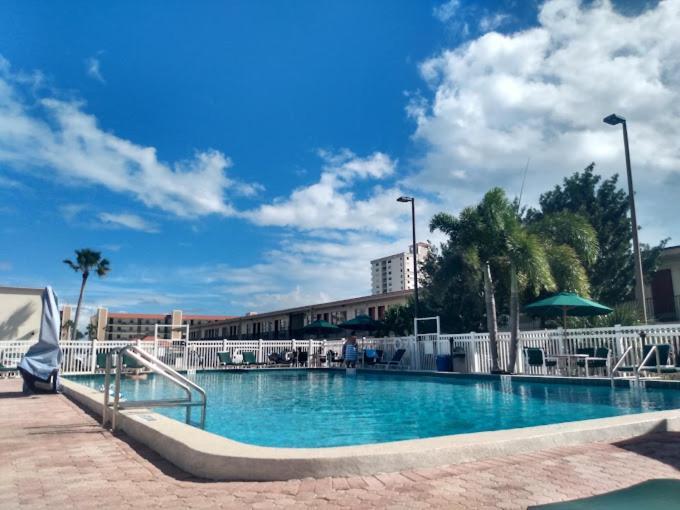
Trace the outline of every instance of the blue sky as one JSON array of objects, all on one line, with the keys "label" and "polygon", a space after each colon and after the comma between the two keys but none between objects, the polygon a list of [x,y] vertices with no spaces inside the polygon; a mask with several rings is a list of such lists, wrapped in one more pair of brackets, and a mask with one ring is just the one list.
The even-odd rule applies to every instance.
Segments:
[{"label": "blue sky", "polygon": [[474,202],[493,184],[516,195],[527,158],[531,158],[526,200],[534,204],[541,192],[594,160],[605,175],[622,171],[621,135],[600,122],[612,110],[629,117],[643,240],[653,242],[680,234],[672,198],[680,189],[680,159],[677,134],[679,53],[673,26],[680,10],[678,1],[609,3],[554,0],[543,3],[507,1],[386,1],[193,2],[3,2],[0,11],[0,284],[31,286],[53,285],[64,302],[76,301],[79,280],[61,261],[83,246],[99,249],[111,260],[111,275],[88,283],[87,306],[101,305],[124,311],[165,311],[175,308],[204,313],[245,313],[370,293],[369,259],[406,248],[409,242],[409,210],[393,200],[402,192],[417,196],[419,230],[425,238],[427,219],[438,210],[455,211]]}]

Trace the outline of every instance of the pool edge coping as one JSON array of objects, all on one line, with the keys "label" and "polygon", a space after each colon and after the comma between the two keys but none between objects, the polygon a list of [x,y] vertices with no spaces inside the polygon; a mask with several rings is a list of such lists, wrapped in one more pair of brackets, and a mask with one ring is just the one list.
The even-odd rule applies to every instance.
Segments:
[{"label": "pool edge coping", "polygon": [[[668,431],[680,431],[680,410],[667,410],[520,428],[452,435],[372,444],[321,448],[288,448],[266,447],[242,443],[188,425],[146,409],[120,411],[118,415],[119,428],[129,436],[152,449],[167,460],[193,476],[214,480],[250,480],[267,481],[311,477],[364,475],[469,462],[500,456],[533,452],[550,448],[597,442],[609,442],[618,441],[653,432]],[[63,393],[69,398],[101,417],[103,405],[103,393],[69,380],[63,380]]]}]

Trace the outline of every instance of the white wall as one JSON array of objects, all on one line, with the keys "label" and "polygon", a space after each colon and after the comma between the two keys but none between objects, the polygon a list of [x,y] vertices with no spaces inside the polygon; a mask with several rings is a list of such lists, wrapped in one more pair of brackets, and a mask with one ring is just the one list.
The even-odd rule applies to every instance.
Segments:
[{"label": "white wall", "polygon": [[38,338],[42,311],[42,304],[41,297],[43,289],[7,287],[0,287],[0,341],[7,340]]}]

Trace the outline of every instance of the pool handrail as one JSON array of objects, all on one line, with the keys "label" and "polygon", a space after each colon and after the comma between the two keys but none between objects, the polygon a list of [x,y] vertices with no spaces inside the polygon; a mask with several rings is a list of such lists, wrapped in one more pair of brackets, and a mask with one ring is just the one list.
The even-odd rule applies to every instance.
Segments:
[{"label": "pool handrail", "polygon": [[626,358],[629,353],[633,350],[633,346],[629,345],[624,352],[612,369],[611,368],[610,374],[610,378],[613,384],[614,377],[616,372],[621,365],[622,365]]},{"label": "pool handrail", "polygon": [[[201,406],[200,428],[204,428],[205,424],[207,397],[205,390],[155,357],[134,345],[130,344],[121,348],[113,349],[107,353],[106,360],[104,391],[104,403],[102,415],[102,425],[106,426],[108,410],[112,408],[111,425],[112,432],[116,427],[116,418],[118,410],[127,408],[184,406],[186,410],[186,423],[190,425],[191,417],[191,407]],[[127,401],[121,404],[120,397],[120,380],[123,368],[123,355],[129,356],[150,370],[169,380],[176,385],[183,389],[187,397],[183,399],[161,399],[138,401]],[[112,359],[115,354],[116,358],[114,401],[112,407],[109,402],[112,363]],[[196,391],[201,397],[201,401],[194,401],[192,389]]]}]

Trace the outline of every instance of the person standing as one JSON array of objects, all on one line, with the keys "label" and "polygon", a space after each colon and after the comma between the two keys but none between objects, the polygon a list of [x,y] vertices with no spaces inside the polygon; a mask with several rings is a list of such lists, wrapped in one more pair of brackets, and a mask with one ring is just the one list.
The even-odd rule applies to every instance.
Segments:
[{"label": "person standing", "polygon": [[343,346],[343,357],[345,364],[347,368],[356,368],[356,364],[358,355],[357,339],[356,336],[352,335],[347,340]]}]

